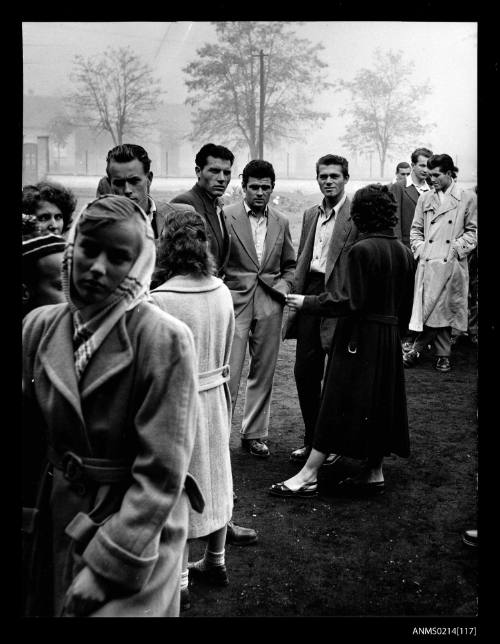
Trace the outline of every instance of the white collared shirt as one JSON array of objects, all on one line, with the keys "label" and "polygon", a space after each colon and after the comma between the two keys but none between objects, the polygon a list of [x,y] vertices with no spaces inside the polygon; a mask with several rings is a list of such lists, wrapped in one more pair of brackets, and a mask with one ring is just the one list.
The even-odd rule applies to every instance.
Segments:
[{"label": "white collared shirt", "polygon": [[412,185],[414,185],[420,195],[425,192],[429,191],[431,189],[430,187],[424,179],[424,181],[422,185],[418,185],[414,182],[412,178],[411,173],[407,176],[406,183],[406,187],[408,187]]},{"label": "white collared shirt", "polygon": [[325,273],[327,257],[331,239],[334,229],[336,218],[348,195],[344,194],[340,200],[329,212],[325,210],[325,199],[319,207],[320,212],[316,227],[313,251],[312,259],[310,265],[310,271],[314,272]]},{"label": "white collared shirt", "polygon": [[243,203],[247,214],[249,218],[250,226],[251,226],[253,239],[259,263],[259,265],[264,251],[268,220],[268,206],[264,209],[264,214],[259,217],[256,216],[248,205],[244,199]]}]

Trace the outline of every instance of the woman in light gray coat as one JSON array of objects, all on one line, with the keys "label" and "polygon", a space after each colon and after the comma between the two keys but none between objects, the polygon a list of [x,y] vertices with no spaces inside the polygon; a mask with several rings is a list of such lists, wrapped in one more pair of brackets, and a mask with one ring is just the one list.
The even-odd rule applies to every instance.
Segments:
[{"label": "woman in light gray coat", "polygon": [[200,515],[190,512],[188,539],[209,536],[204,559],[188,566],[188,548],[186,547],[181,585],[181,607],[187,608],[189,604],[188,578],[202,577],[210,583],[225,586],[228,582],[224,552],[227,524],[232,514],[233,498],[229,443],[231,420],[231,405],[228,385],[229,375],[229,359],[234,329],[234,318],[232,300],[229,290],[220,279],[214,276],[214,263],[208,247],[205,222],[198,213],[177,211],[166,216],[164,231],[159,241],[157,267],[152,284],[157,287],[151,293],[154,302],[163,310],[185,322],[193,333],[198,359],[199,393],[198,430],[189,469],[199,483],[206,501],[204,512]]},{"label": "woman in light gray coat", "polygon": [[412,314],[409,325],[410,330],[420,332],[412,348],[403,357],[405,367],[410,367],[417,363],[421,352],[426,345],[433,342],[437,359],[434,367],[441,372],[450,371],[451,328],[466,332],[467,328],[468,294],[468,269],[467,256],[477,245],[477,202],[475,193],[460,188],[455,181],[457,170],[448,154],[432,155],[427,162],[433,189],[422,194],[418,200],[410,233],[411,248],[418,263],[416,274]]},{"label": "woman in light gray coat", "polygon": [[156,256],[152,229],[142,208],[126,197],[107,195],[89,204],[70,229],[63,260],[62,278],[66,303],[37,307],[23,319],[23,527],[26,567],[26,613],[30,616],[61,616],[163,617],[179,615],[179,577],[188,524],[188,498],[202,511],[202,499],[188,469],[196,433],[196,372],[194,340],[188,326],[146,301]]}]

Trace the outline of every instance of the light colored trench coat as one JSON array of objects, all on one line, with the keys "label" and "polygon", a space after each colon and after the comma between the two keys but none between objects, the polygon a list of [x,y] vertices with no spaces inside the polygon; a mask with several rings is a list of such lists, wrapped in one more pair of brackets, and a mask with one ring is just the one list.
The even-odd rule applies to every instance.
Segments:
[{"label": "light colored trench coat", "polygon": [[[418,264],[416,273],[413,306],[409,329],[422,332],[424,325],[435,328],[445,327],[449,326],[461,331],[467,331],[468,264],[467,256],[477,245],[477,199],[474,191],[461,189],[454,181],[451,190],[445,194],[442,205],[434,189],[423,193],[418,200],[410,232],[410,245]],[[452,256],[452,249],[456,249],[457,257]]]},{"label": "light colored trench coat", "polygon": [[[105,458],[130,463],[131,476],[126,482],[88,485],[80,491],[54,466],[50,502],[51,517],[47,536],[52,543],[54,598],[53,615],[60,616],[65,594],[73,578],[84,564],[114,584],[114,591],[108,602],[89,616],[157,617],[179,615],[179,579],[182,553],[186,542],[188,519],[188,497],[201,510],[203,501],[195,482],[187,473],[196,434],[196,359],[192,334],[185,324],[145,302],[127,312],[112,329],[90,361],[78,385],[75,374],[72,339],[72,316],[67,303],[37,308],[25,317],[23,326],[24,452],[31,459],[43,434],[46,444],[61,456],[69,450],[81,457]],[[97,525],[88,514],[100,503],[108,509]],[[34,475],[37,469],[33,462],[23,470],[23,477]]]},{"label": "light colored trench coat", "polygon": [[151,292],[152,299],[161,309],[180,319],[187,324],[193,333],[198,359],[199,385],[199,398],[198,429],[189,469],[190,473],[195,477],[205,498],[205,507],[202,514],[190,510],[188,538],[195,538],[207,535],[223,527],[231,519],[233,504],[233,489],[229,445],[231,422],[231,404],[228,385],[229,375],[229,360],[234,330],[234,318],[232,300],[229,290],[218,277],[200,279],[189,276],[179,275],[170,279]]}]

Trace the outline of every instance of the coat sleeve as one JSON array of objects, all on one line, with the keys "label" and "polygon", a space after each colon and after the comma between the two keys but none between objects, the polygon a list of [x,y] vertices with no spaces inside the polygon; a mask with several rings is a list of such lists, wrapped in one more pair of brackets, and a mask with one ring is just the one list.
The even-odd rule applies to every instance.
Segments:
[{"label": "coat sleeve", "polygon": [[463,232],[453,243],[453,247],[455,248],[459,258],[462,259],[470,253],[477,245],[477,196],[472,191],[468,194],[464,191],[463,196],[467,195],[467,200],[464,217],[464,228]]},{"label": "coat sleeve", "polygon": [[280,261],[280,280],[272,287],[286,295],[292,290],[296,264],[296,257],[291,237],[288,219],[285,219],[284,239],[282,249]]},{"label": "coat sleeve", "polygon": [[149,579],[159,555],[160,534],[168,521],[170,513],[182,494],[192,451],[196,430],[197,391],[196,358],[193,336],[187,326],[178,321],[170,322],[158,311],[157,323],[149,327],[149,337],[140,338],[136,357],[139,385],[134,421],[137,438],[137,453],[132,466],[132,483],[124,495],[120,509],[101,525],[85,549],[83,559],[94,572],[121,587],[133,592],[140,590]]},{"label": "coat sleeve", "polygon": [[398,220],[394,228],[394,233],[399,240],[402,241],[402,205],[403,189],[398,183],[394,183],[389,186],[389,191],[391,192],[395,199],[397,207],[397,216]]},{"label": "coat sleeve", "polygon": [[425,193],[419,196],[419,198],[416,205],[413,219],[410,231],[410,246],[416,260],[421,253],[421,249],[425,243],[424,234],[423,202],[425,198]]},{"label": "coat sleeve", "polygon": [[366,298],[366,261],[369,260],[362,248],[355,244],[349,250],[346,259],[346,271],[342,286],[336,295],[326,292],[319,295],[305,295],[302,312],[325,317],[337,317],[344,316],[363,308],[363,304]]}]

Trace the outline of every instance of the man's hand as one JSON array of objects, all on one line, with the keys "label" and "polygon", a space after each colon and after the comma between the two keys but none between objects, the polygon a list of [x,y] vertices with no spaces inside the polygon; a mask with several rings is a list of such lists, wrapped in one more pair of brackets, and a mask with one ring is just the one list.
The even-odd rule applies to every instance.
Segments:
[{"label": "man's hand", "polygon": [[66,594],[65,600],[64,611],[64,616],[85,616],[89,614],[105,603],[108,596],[107,585],[104,580],[95,575],[93,571],[86,565],[76,576]]},{"label": "man's hand", "polygon": [[305,295],[293,294],[288,294],[286,297],[286,303],[288,307],[292,310],[298,310],[302,308],[304,300]]}]

